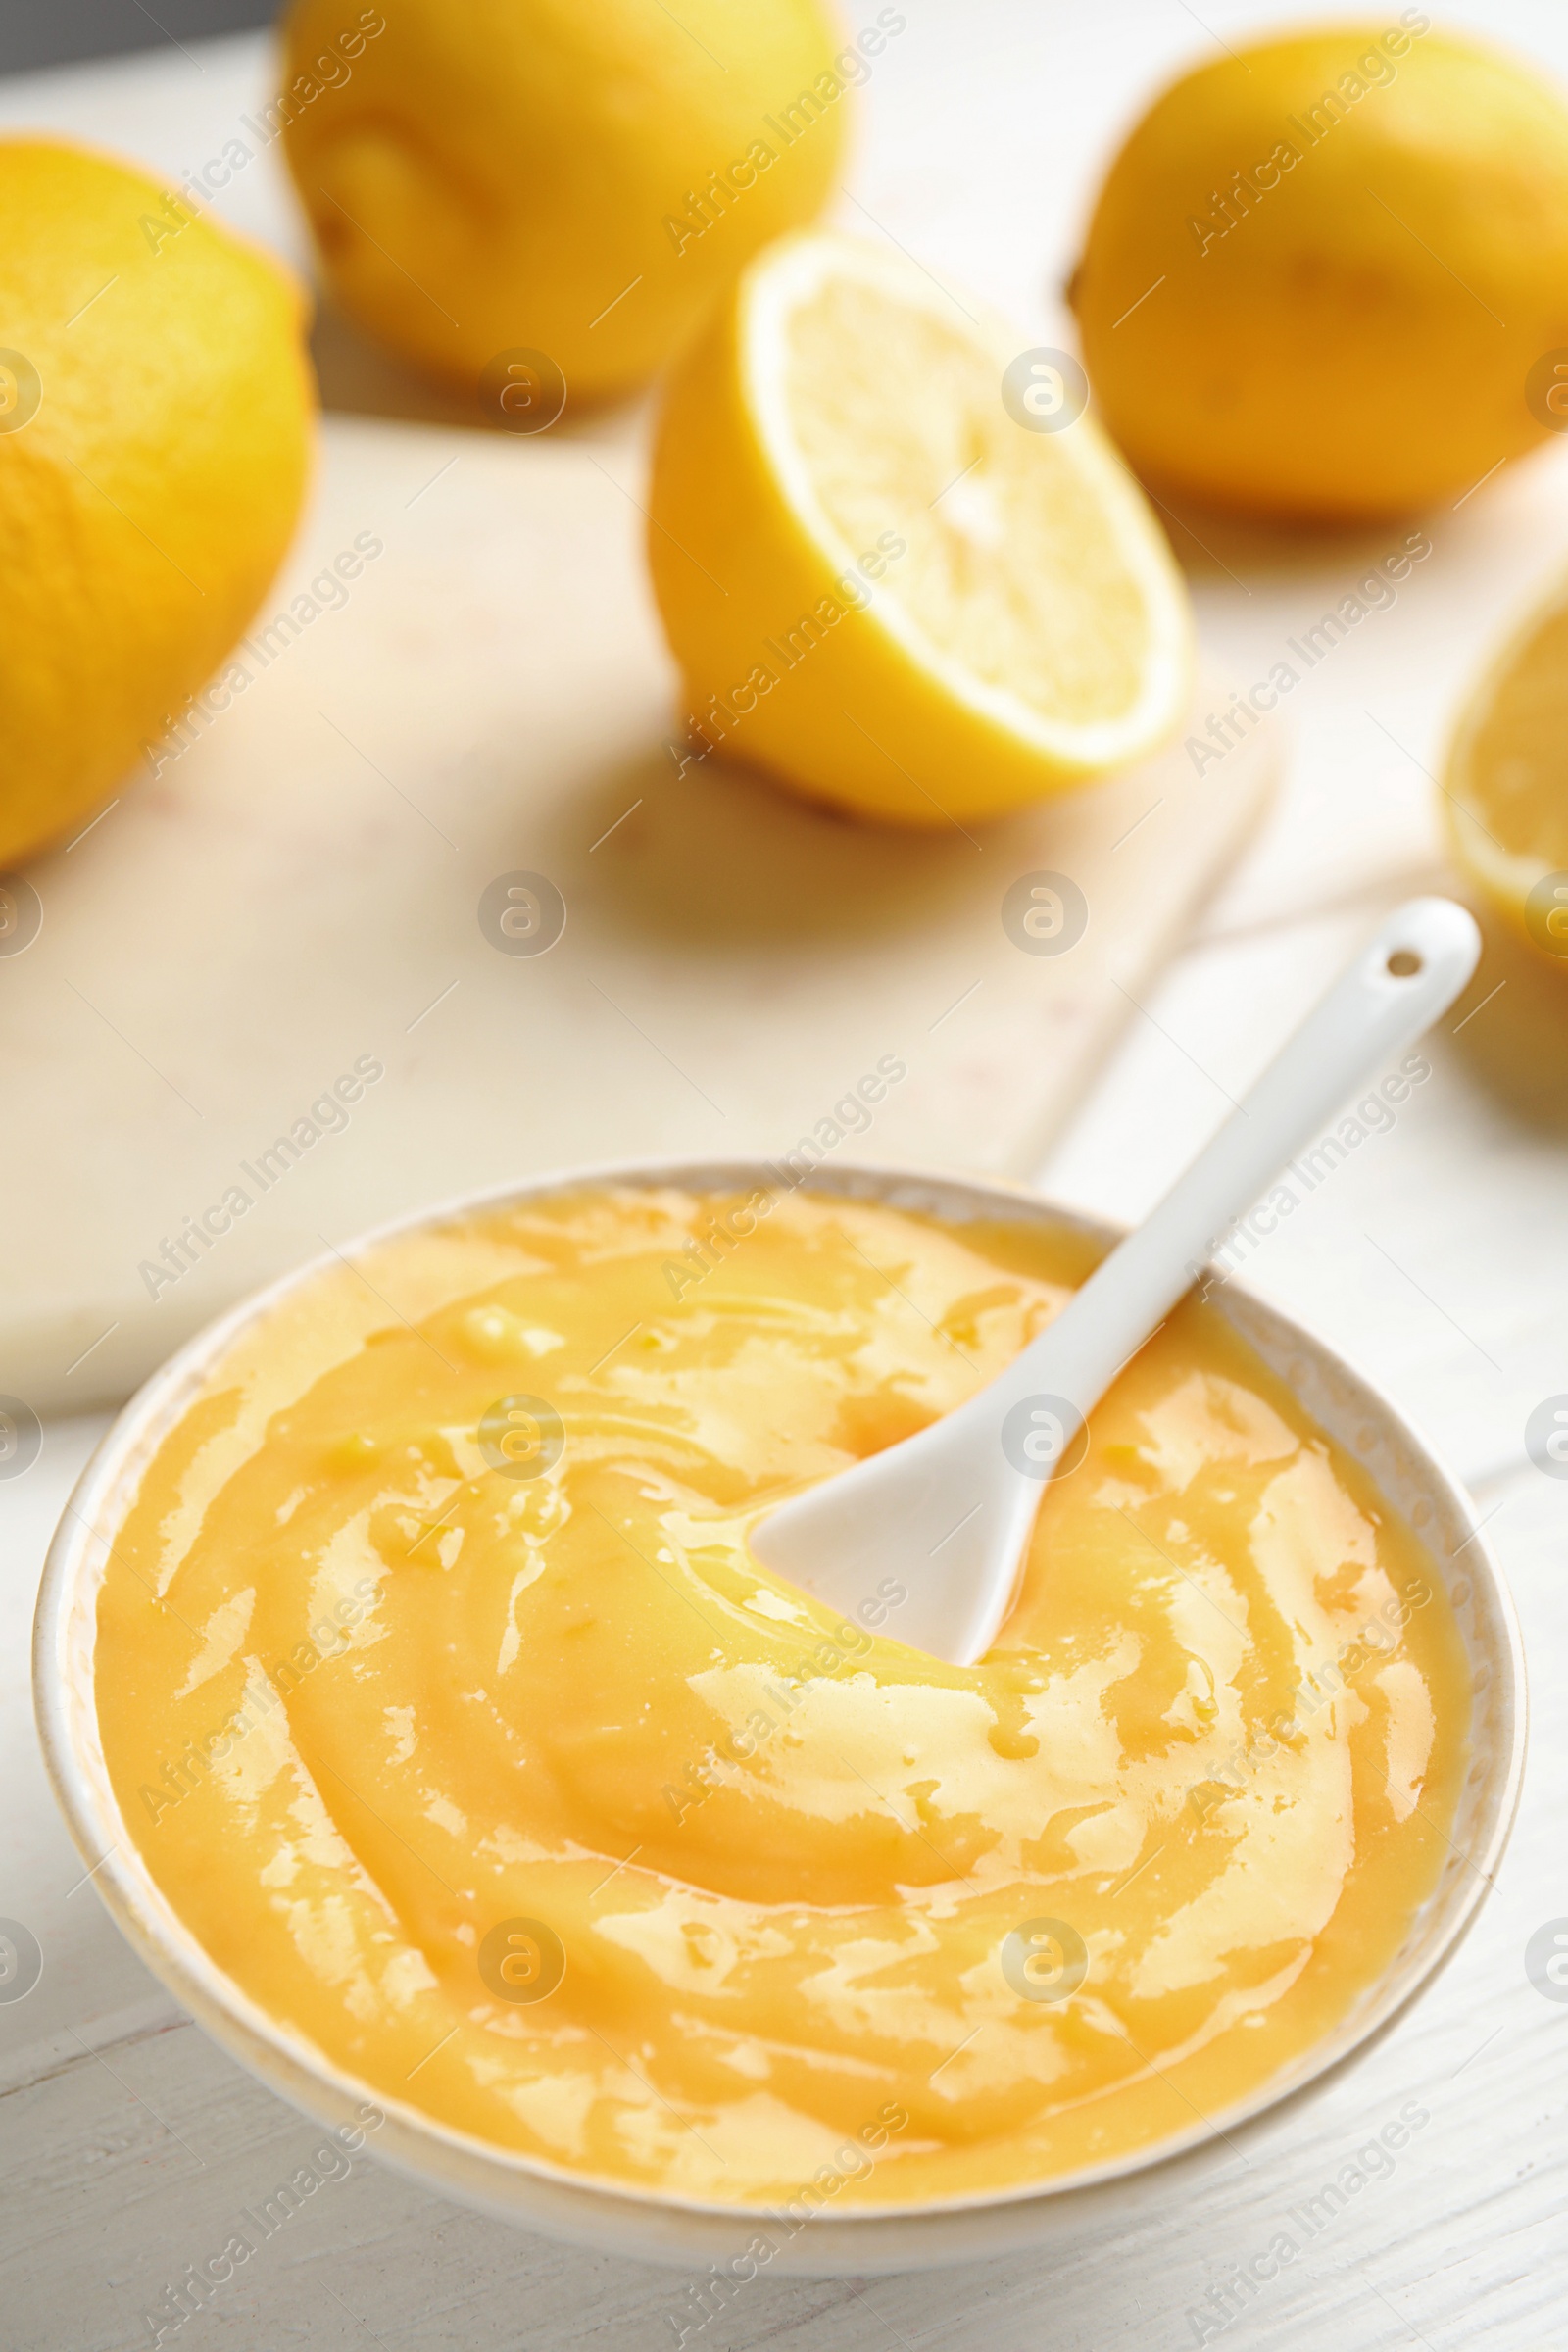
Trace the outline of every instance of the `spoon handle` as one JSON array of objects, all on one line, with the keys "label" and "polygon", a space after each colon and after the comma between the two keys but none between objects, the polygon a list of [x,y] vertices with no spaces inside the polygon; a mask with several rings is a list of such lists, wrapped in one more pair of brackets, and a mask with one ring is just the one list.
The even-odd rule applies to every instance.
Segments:
[{"label": "spoon handle", "polygon": [[999,1420],[1022,1397],[1047,1393],[1085,1419],[1116,1374],[1207,1265],[1233,1226],[1294,1156],[1315,1141],[1348,1096],[1410,1044],[1452,1003],[1476,966],[1481,939],[1472,916],[1454,902],[1434,897],[1407,901],[1385,921],[1147,1220],[1104,1259],[1053,1323],[983,1395],[989,1417]]}]

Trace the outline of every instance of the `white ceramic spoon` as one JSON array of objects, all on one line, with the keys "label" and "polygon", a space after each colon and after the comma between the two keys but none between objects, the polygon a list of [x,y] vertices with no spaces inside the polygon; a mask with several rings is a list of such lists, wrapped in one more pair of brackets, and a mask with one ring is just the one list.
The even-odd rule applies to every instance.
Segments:
[{"label": "white ceramic spoon", "polygon": [[1087,1449],[1087,1417],[1123,1367],[1202,1271],[1229,1228],[1296,1153],[1313,1141],[1348,1097],[1411,1044],[1453,1001],[1474,969],[1481,942],[1472,916],[1451,901],[1431,898],[1409,901],[1387,920],[1149,1218],[1102,1261],[1054,1321],[999,1378],[927,1429],[785,1502],[757,1524],[750,1542],[760,1561],[856,1620],[862,1602],[886,1615],[878,1585],[894,1579],[908,1594],[887,1626],[899,1640],[954,1662],[969,1664],[987,1651],[1007,1612],[1045,1484]]}]

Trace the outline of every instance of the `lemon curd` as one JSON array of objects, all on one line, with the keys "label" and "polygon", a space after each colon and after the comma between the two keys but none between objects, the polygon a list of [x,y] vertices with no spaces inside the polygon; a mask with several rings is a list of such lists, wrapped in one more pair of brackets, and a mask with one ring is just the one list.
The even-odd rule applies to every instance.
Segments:
[{"label": "lemon curd", "polygon": [[1215,1310],[1189,1299],[1127,1369],[1095,1416],[1087,1457],[1047,1492],[1017,1604],[985,1661],[957,1669],[901,1644],[896,1578],[846,1624],[754,1563],[746,1531],[765,1503],[916,1429],[990,1379],[1050,1320],[1094,1254],[1069,1232],[937,1219],[801,1190],[724,1197],[622,1188],[578,1192],[407,1233],[308,1280],[246,1329],[158,1449],[116,1540],[99,1599],[96,1703],[122,1817],[168,1900],[220,1965],[283,2030],[390,2101],[546,2164],[633,2189],[800,2211],[1007,2191],[1190,2135],[1325,2036],[1386,1966],[1436,1880],[1465,1761],[1469,1675],[1440,1580],[1415,1539]]}]

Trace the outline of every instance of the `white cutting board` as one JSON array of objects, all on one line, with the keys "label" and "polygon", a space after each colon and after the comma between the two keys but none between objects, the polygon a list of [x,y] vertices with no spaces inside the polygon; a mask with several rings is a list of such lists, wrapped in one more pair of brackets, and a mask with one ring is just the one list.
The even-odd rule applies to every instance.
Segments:
[{"label": "white cutting board", "polygon": [[[643,576],[640,462],[635,449],[329,417],[314,513],[262,624],[357,542],[382,544],[345,593],[262,664],[258,628],[240,654],[252,680],[154,780],[141,779],[81,838],[31,868],[43,924],[25,953],[0,957],[0,1088],[10,1144],[0,1243],[0,1389],[41,1413],[122,1396],[192,1330],[259,1281],[406,1206],[528,1171],[630,1155],[787,1149],[885,1056],[906,1066],[863,1132],[836,1152],[1027,1174],[1262,802],[1276,751],[1262,735],[1198,779],[1180,744],[1145,770],[998,826],[910,836],[840,822],[712,760],[679,776],[667,753],[676,690]],[[477,919],[485,887],[516,870],[547,875],[568,908],[564,936],[539,956],[499,953]],[[1001,922],[1007,887],[1037,868],[1068,874],[1089,903],[1088,931],[1059,956],[1021,953]],[[261,1160],[362,1057],[385,1071],[354,1101],[348,1126]],[[234,1187],[252,1200],[175,1281],[146,1273],[193,1214],[220,1228]]]}]

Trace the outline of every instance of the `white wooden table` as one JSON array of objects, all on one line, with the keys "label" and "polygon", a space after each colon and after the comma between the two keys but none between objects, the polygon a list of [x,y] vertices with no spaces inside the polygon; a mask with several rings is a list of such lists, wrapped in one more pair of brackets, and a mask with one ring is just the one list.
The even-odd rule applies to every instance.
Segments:
[{"label": "white wooden table", "polygon": [[[1224,2332],[1238,2343],[1308,2352],[1412,2345],[1540,2352],[1568,2340],[1568,2012],[1526,1981],[1523,1949],[1534,1929],[1568,1912],[1568,1487],[1534,1468],[1522,1442],[1528,1412],[1568,1386],[1568,990],[1554,1027],[1531,1028],[1525,975],[1511,970],[1501,993],[1433,1051],[1433,1079],[1251,1256],[1247,1277],[1352,1354],[1426,1429],[1474,1493],[1519,1600],[1534,1682],[1534,1744],[1523,1813],[1496,1893],[1446,1975],[1360,2067],[1252,2145],[1199,2208],[1174,2199],[1128,2237],[1090,2232],[1069,2261],[1021,2258],[946,2274],[822,2284],[756,2283],[693,2344],[857,2352],[887,2346],[1155,2348],[1200,2340],[1189,2313],[1413,2097],[1431,2121]],[[36,1465],[0,1489],[0,1915],[26,1924],[45,1954],[41,1982],[0,2012],[0,2344],[31,2352],[106,2352],[154,2340],[143,2315],[305,2156],[318,2134],[210,2045],[124,1947],[86,1883],[45,1788],[27,1693],[27,1635],[38,1570],[53,1521],[102,1423],[52,1423]],[[1445,873],[1429,778],[1463,672],[1494,623],[1568,544],[1568,449],[1426,520],[1433,557],[1292,699],[1296,760],[1279,810],[1140,1018],[1041,1181],[1061,1197],[1124,1217],[1148,1206],[1365,925],[1397,897]],[[1098,157],[1154,81],[1212,40],[1182,0],[1116,0],[1092,12],[1038,0],[908,0],[909,29],[878,66],[854,193],[879,225],[1045,328],[1040,286],[1064,274]],[[570,2251],[445,2205],[365,2159],[295,2217],[176,2338],[189,2346],[528,2347],[674,2345],[686,2281],[677,2274]],[[171,173],[215,152],[264,76],[261,45],[247,39],[0,85],[0,122],[68,127],[152,158]],[[1208,642],[1244,688],[1396,534],[1303,552],[1202,525],[1206,548],[1180,532]],[[1499,0],[1458,14],[1568,70],[1568,17],[1550,0]],[[229,216],[285,245],[298,236],[264,158],[234,184]],[[1230,43],[1285,8],[1207,0],[1205,24]]]}]

